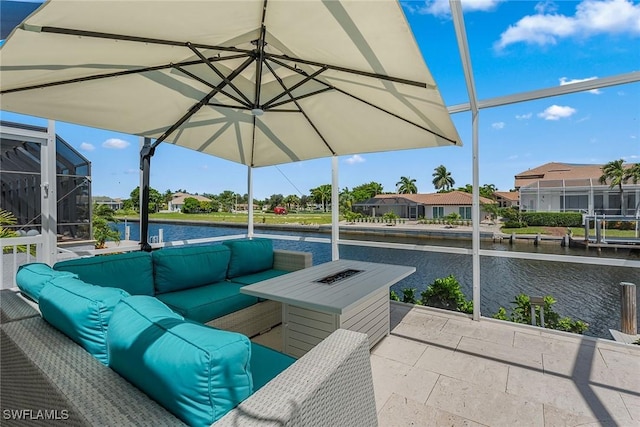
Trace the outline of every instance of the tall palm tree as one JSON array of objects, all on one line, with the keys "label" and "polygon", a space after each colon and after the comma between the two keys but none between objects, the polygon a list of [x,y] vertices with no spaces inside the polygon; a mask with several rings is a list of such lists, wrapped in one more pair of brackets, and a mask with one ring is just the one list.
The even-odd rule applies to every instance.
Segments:
[{"label": "tall palm tree", "polygon": [[396,183],[397,191],[400,194],[416,194],[418,191],[417,187],[415,183],[417,179],[412,179],[409,177],[402,176],[399,182]]},{"label": "tall palm tree", "polygon": [[602,167],[602,175],[599,179],[600,184],[609,184],[609,188],[619,187],[620,195],[620,206],[622,215],[625,215],[624,195],[622,186],[629,178],[627,170],[623,165],[624,161],[622,158],[618,160],[609,162]]},{"label": "tall palm tree", "polygon": [[311,196],[316,202],[322,203],[323,207],[323,211],[326,212],[327,210],[327,203],[331,201],[331,197],[332,189],[330,184],[324,184],[310,190]]},{"label": "tall palm tree", "polygon": [[434,178],[432,182],[436,190],[441,191],[449,191],[455,185],[455,181],[452,177],[450,172],[446,168],[443,164],[434,169],[434,173],[432,175]]}]

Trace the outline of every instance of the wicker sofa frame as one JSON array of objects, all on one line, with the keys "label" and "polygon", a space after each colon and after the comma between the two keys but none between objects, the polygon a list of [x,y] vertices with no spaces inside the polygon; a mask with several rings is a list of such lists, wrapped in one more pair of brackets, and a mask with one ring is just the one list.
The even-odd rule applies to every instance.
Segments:
[{"label": "wicker sofa frame", "polygon": [[[22,298],[17,291],[3,289],[0,299],[1,318],[0,333],[0,413],[3,418],[3,425],[69,425],[74,426],[101,425],[175,426],[183,423],[108,367],[104,366],[83,349],[42,319],[36,309]],[[345,330],[338,330],[213,425],[217,426],[377,426],[377,420],[367,335]]]}]

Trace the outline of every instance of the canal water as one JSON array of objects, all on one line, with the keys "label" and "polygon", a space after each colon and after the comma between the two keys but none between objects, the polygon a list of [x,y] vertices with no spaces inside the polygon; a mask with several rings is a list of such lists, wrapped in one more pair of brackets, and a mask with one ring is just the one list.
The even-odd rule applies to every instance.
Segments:
[{"label": "canal water", "polygon": [[[620,311],[619,282],[630,282],[640,286],[640,269],[628,267],[615,267],[482,256],[480,260],[481,314],[490,318],[501,306],[510,309],[515,296],[520,293],[537,296],[552,295],[557,301],[554,308],[560,315],[582,320],[590,324],[586,335],[612,339],[608,329],[620,329]],[[467,298],[472,298],[472,256],[466,255],[340,245],[340,258],[414,266],[417,272],[392,287],[400,296],[402,288],[416,288],[416,296],[436,279],[452,274],[458,279]],[[154,237],[163,228],[164,241],[171,241],[231,235],[244,233],[246,229],[230,227],[151,223],[149,234]],[[535,246],[529,242],[512,244],[486,242],[482,241],[482,249],[544,253],[585,256],[590,254],[582,249],[562,248],[559,243]],[[314,264],[331,261],[330,244],[295,241],[274,240],[274,247],[278,249],[298,250],[312,252]],[[359,238],[370,240],[441,245],[470,248],[472,242],[457,240],[430,240],[411,238],[386,238],[375,236],[343,236],[350,239]],[[310,237],[328,237],[328,234],[288,231],[260,230],[255,231],[264,234],[283,234]],[[610,252],[606,256],[639,260],[640,256],[633,252],[616,253]],[[130,223],[131,240],[139,240],[138,223]],[[124,237],[124,223],[116,224]]]}]

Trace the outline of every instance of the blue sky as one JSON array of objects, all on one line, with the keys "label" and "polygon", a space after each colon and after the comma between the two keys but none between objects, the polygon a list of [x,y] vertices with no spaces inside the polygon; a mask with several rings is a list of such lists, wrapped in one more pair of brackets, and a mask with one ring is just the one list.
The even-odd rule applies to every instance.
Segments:
[{"label": "blue sky", "polygon": [[[640,0],[528,1],[471,0],[462,2],[479,100],[552,87],[576,80],[606,77],[640,70]],[[640,83],[582,93],[483,110],[480,115],[480,184],[492,184],[505,191],[512,188],[515,174],[551,161],[598,164],[621,158],[634,163],[640,161]],[[470,113],[458,113],[452,117],[465,146],[370,154],[340,158],[340,188],[351,187],[372,181],[380,182],[386,191],[393,191],[401,175],[415,178],[420,193],[433,192],[432,173],[437,166],[444,164],[460,187],[472,182],[472,146]],[[403,8],[428,66],[439,86],[446,106],[469,102],[447,0],[402,1]],[[138,137],[57,122],[56,132],[92,162],[92,191],[94,196],[126,197],[139,183]],[[225,190],[246,194],[247,170],[244,166],[171,145],[160,144],[152,161],[151,186],[159,191],[185,189],[193,193],[219,193]],[[330,158],[254,169],[254,198],[263,199],[272,194],[308,194],[309,189],[331,181],[331,163]],[[1,111],[0,119],[45,125],[45,120]]]}]

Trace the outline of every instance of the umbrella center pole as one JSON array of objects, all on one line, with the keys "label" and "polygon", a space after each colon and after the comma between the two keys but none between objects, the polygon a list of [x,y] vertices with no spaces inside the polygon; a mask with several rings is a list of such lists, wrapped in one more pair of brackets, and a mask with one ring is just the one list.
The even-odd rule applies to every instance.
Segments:
[{"label": "umbrella center pole", "polygon": [[152,248],[148,241],[149,219],[150,180],[150,161],[155,152],[155,147],[152,146],[149,138],[144,138],[144,142],[140,152],[141,185],[140,188],[140,242],[141,250],[147,252],[151,252]]}]

